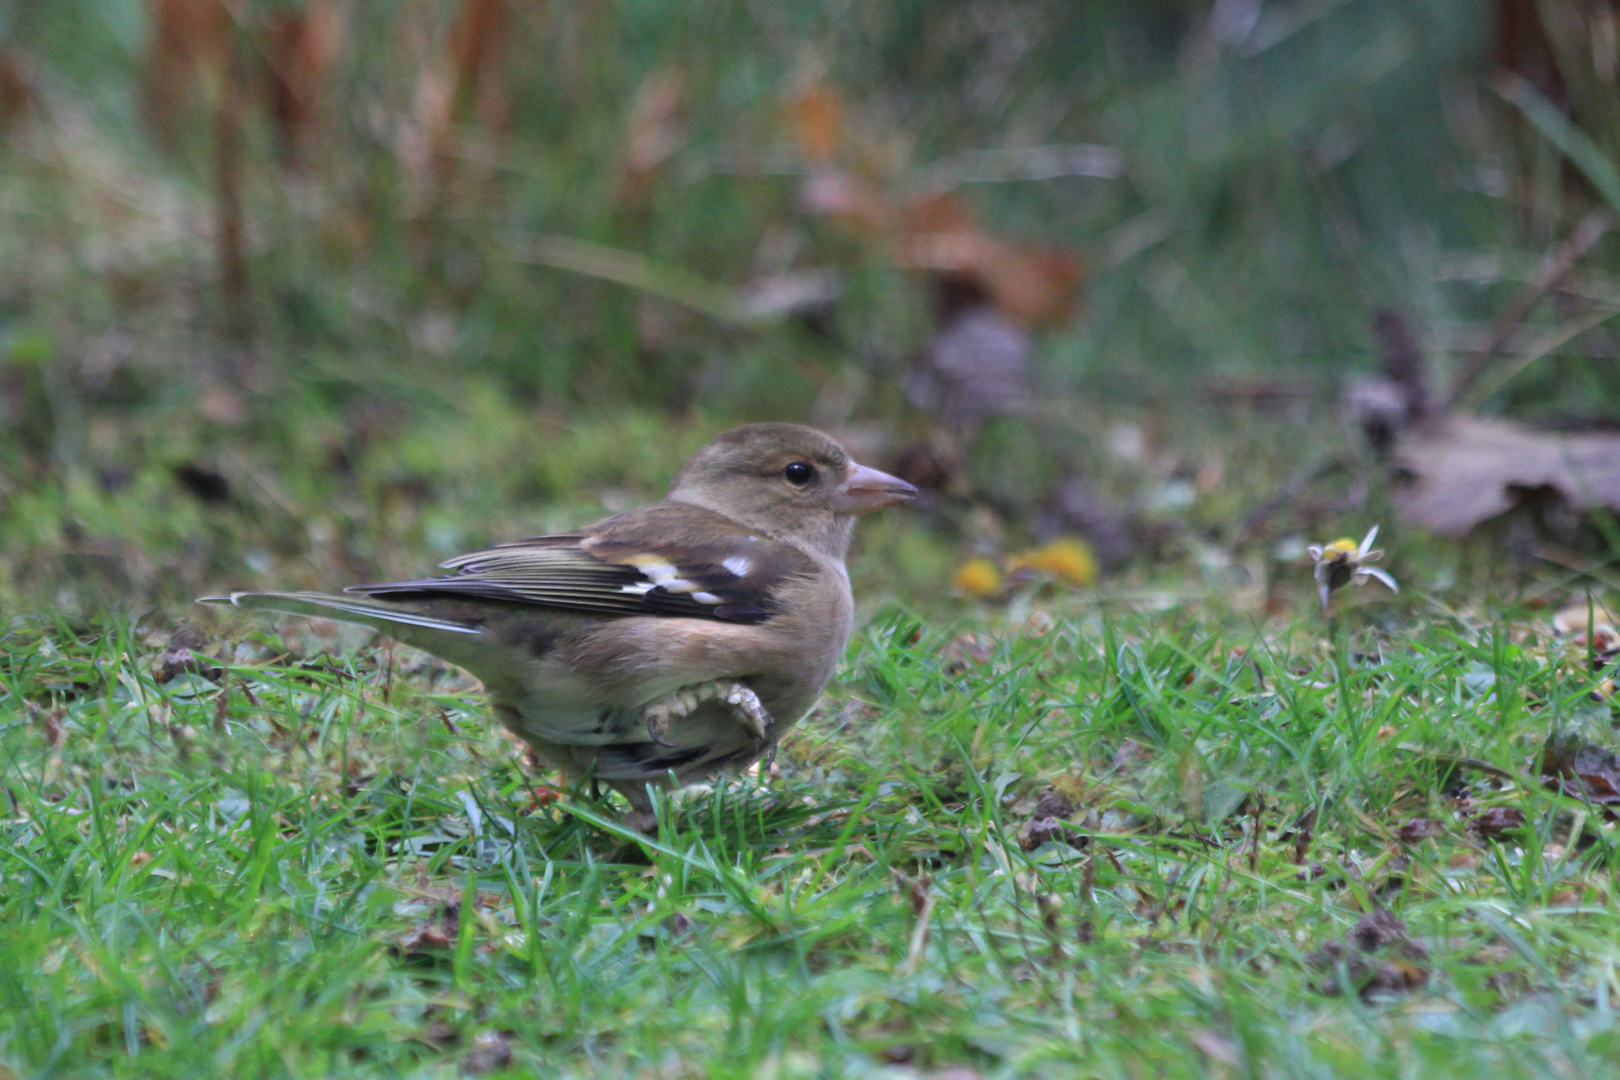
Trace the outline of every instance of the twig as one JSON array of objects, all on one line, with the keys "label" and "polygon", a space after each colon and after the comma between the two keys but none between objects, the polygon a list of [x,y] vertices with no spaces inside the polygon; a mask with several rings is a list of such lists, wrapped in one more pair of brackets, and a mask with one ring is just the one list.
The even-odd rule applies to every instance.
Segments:
[{"label": "twig", "polygon": [[1540,300],[1572,270],[1579,259],[1589,252],[1609,231],[1612,222],[1606,211],[1596,210],[1587,214],[1575,227],[1566,241],[1547,255],[1535,277],[1496,320],[1491,335],[1483,349],[1464,363],[1446,403],[1444,412],[1454,411],[1504,348],[1518,326]]},{"label": "twig", "polygon": [[1506,383],[1536,361],[1567,344],[1583,334],[1620,314],[1620,308],[1606,307],[1585,314],[1564,324],[1550,329],[1537,337],[1487,382],[1458,403],[1458,411],[1473,412]]},{"label": "twig", "polygon": [[1296,500],[1306,488],[1343,470],[1344,462],[1334,456],[1310,464],[1296,472],[1281,484],[1276,491],[1257,506],[1246,516],[1240,529],[1235,543],[1239,545],[1254,536],[1277,511]]},{"label": "twig", "polygon": [[214,132],[215,152],[215,238],[221,277],[222,294],[228,331],[239,342],[249,335],[248,290],[245,254],[241,187],[242,169],[242,96],[238,50],[233,40],[226,63],[227,67],[216,108]]},{"label": "twig", "polygon": [[548,235],[535,237],[517,258],[521,261],[569,271],[613,282],[681,305],[724,322],[746,322],[748,317],[740,297],[735,290],[713,283],[679,267],[658,262],[638,253],[570,237]]}]

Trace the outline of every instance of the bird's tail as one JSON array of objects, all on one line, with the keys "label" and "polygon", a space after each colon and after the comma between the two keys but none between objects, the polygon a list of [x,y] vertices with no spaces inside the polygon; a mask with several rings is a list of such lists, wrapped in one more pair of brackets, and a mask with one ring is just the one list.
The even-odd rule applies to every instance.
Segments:
[{"label": "bird's tail", "polygon": [[480,635],[481,629],[468,624],[418,613],[398,604],[347,596],[308,591],[293,592],[239,592],[224,596],[201,597],[198,602],[224,604],[253,609],[305,616],[321,617],[368,626],[407,640],[417,635],[400,632],[402,628],[411,627],[445,633]]}]

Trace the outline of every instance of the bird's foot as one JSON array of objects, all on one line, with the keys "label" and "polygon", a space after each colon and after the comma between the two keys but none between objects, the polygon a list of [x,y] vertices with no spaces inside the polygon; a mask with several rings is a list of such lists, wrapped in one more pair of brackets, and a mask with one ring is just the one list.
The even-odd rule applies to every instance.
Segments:
[{"label": "bird's foot", "polygon": [[649,737],[659,745],[670,746],[667,736],[672,723],[689,715],[701,705],[713,701],[728,705],[741,722],[760,740],[773,742],[774,720],[764,708],[756,694],[745,683],[729,680],[713,680],[679,689],[646,707],[643,711]]}]

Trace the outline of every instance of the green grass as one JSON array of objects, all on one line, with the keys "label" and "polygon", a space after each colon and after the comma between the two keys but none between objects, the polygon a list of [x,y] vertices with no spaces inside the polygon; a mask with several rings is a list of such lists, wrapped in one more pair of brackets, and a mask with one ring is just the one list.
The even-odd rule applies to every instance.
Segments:
[{"label": "green grass", "polygon": [[[33,74],[31,110],[0,136],[0,1080],[73,1076],[939,1076],[1620,1076],[1612,1003],[1620,939],[1615,828],[1605,813],[1544,786],[1539,757],[1551,734],[1615,745],[1615,713],[1584,650],[1552,632],[1546,605],[1620,583],[1596,544],[1527,573],[1482,541],[1430,546],[1391,518],[1377,468],[1342,431],[1333,384],[1372,365],[1371,312],[1394,303],[1430,343],[1441,387],[1455,329],[1487,330],[1584,210],[1552,143],[1483,89],[1492,8],[1472,0],[1263,5],[1248,44],[1216,40],[1204,2],[832,5],[513,5],[505,129],[466,119],[456,185],[441,190],[410,160],[409,131],[430,75],[412,35],[442,56],[459,3],[348,4],[320,148],[304,173],[283,170],[261,102],[242,129],[248,337],[231,335],[214,247],[214,120],[194,101],[168,147],[140,119],[149,25],[134,0],[0,6],[0,60]],[[1101,142],[1124,154],[1122,176],[967,184],[958,190],[995,237],[1063,245],[1088,267],[1082,316],[1038,334],[1031,361],[1043,407],[1021,438],[983,439],[947,499],[863,525],[852,573],[863,625],[828,699],[783,746],[777,774],[674,795],[653,840],[625,832],[614,807],[527,771],[464,674],[349,631],[215,619],[189,598],[234,587],[325,587],[409,575],[481,544],[570,527],[658,495],[687,453],[732,422],[794,418],[874,438],[874,464],[939,432],[903,402],[899,378],[932,335],[929,289],[884,249],[804,210],[786,108],[809,79],[838,92],[851,114],[841,163],[903,195],[958,155]],[[1073,474],[1144,516],[1136,562],[1088,592],[1026,591],[969,607],[945,587],[967,554],[1020,551],[1056,478]],[[733,289],[784,271],[835,271],[843,292],[830,326],[735,326],[528,259],[544,236],[604,244],[673,283]],[[1331,626],[1315,616],[1309,571],[1281,554],[1379,521],[1402,595],[1365,594]],[[1542,359],[1490,399],[1484,411],[1605,413],[1617,385],[1600,343]],[[686,79],[682,144],[641,203],[615,194],[638,86],[666,70]],[[1312,396],[1286,408],[1201,406],[1198,391],[1221,376],[1284,376]],[[1335,457],[1349,466],[1248,534],[1239,523],[1290,474]],[[181,618],[202,627],[211,670],[154,678]],[[1612,94],[1598,93],[1574,117],[1600,149],[1613,148]],[[248,56],[280,5],[234,4]],[[1518,269],[1472,279],[1443,268],[1483,254]],[[1116,424],[1138,427],[1141,454],[1111,451]],[[1567,318],[1552,302],[1525,320],[1530,332]],[[1615,262],[1611,237],[1578,270]]]},{"label": "green grass", "polygon": [[[511,1076],[858,1076],[966,1065],[988,1076],[1615,1076],[1616,835],[1600,813],[1535,782],[1541,742],[1554,730],[1608,731],[1610,707],[1591,699],[1595,676],[1533,619],[1488,623],[1422,606],[1352,610],[1331,638],[1319,622],[1260,627],[1192,605],[1149,615],[1043,595],[1033,625],[977,620],[933,626],[886,608],[860,633],[835,692],[782,747],[780,775],[676,795],[652,840],[625,831],[611,806],[575,793],[555,802],[486,720],[475,684],[428,658],[376,646],[307,654],[243,622],[221,631],[219,671],[153,681],[164,635],[118,622],[87,633],[39,622],[14,623],[0,653],[0,779],[7,796],[0,880],[0,1076],[450,1076],[507,1064]],[[1315,955],[1378,906],[1398,917],[1411,944],[1331,960]],[[1032,845],[1028,826],[1053,787],[1071,802],[1067,836]],[[1523,826],[1485,837],[1470,823],[1496,806],[1522,811]],[[1410,985],[1353,990],[1386,964]]]}]

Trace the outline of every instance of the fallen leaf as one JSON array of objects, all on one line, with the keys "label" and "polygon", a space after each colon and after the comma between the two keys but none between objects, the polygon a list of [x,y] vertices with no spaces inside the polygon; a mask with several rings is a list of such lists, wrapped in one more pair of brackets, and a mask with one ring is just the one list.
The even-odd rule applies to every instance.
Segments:
[{"label": "fallen leaf", "polygon": [[631,106],[621,157],[617,196],[621,203],[637,204],[645,198],[660,167],[686,145],[687,135],[681,116],[685,91],[684,79],[677,70],[655,71],[644,79]]},{"label": "fallen leaf", "polygon": [[993,307],[980,304],[946,317],[903,381],[906,397],[919,409],[959,426],[999,415],[1020,415],[1030,412],[1034,398],[1028,381],[1032,341],[1027,326]]},{"label": "fallen leaf", "polygon": [[31,59],[15,48],[0,49],[0,131],[8,131],[18,125],[34,110],[36,99],[37,73]]},{"label": "fallen leaf", "polygon": [[1033,571],[1045,574],[1071,585],[1087,586],[1095,583],[1098,572],[1097,558],[1086,541],[1071,537],[1062,537],[1030,551],[1009,557],[1007,564],[1009,573],[1016,574],[1022,571]]},{"label": "fallen leaf", "polygon": [[843,142],[845,110],[842,100],[836,92],[822,83],[816,82],[806,86],[795,95],[788,105],[786,112],[794,140],[807,160],[818,164],[826,164],[833,159]]},{"label": "fallen leaf", "polygon": [[1039,528],[1048,533],[1068,532],[1083,538],[1100,567],[1112,568],[1130,558],[1137,546],[1136,532],[1129,515],[1116,507],[1081,476],[1071,474],[1058,487],[1042,516]]},{"label": "fallen leaf", "polygon": [[1407,936],[1405,924],[1386,908],[1377,907],[1359,920],[1342,941],[1330,941],[1307,957],[1308,964],[1333,973],[1313,987],[1320,993],[1337,997],[1347,989],[1340,984],[1337,973],[1341,965],[1356,993],[1366,1002],[1419,989],[1427,980],[1429,972],[1420,962],[1427,959],[1427,949]]},{"label": "fallen leaf", "polygon": [[958,568],[952,580],[953,589],[971,598],[983,598],[994,594],[1000,587],[1002,579],[1001,571],[994,560],[984,557],[969,560]]},{"label": "fallen leaf", "polygon": [[183,625],[175,629],[158,660],[153,664],[152,671],[155,682],[163,684],[186,672],[194,673],[216,683],[223,675],[223,669],[201,652],[207,645],[207,641],[201,633],[188,626]]},{"label": "fallen leaf", "polygon": [[1239,1068],[1243,1061],[1242,1052],[1234,1042],[1212,1031],[1206,1029],[1195,1031],[1191,1036],[1192,1044],[1211,1060],[1230,1068]]},{"label": "fallen leaf", "polygon": [[947,671],[959,673],[964,670],[971,664],[986,664],[993,658],[996,644],[993,639],[975,634],[963,633],[953,636],[941,655]]},{"label": "fallen leaf", "polygon": [[1544,744],[1540,768],[1543,782],[1569,796],[1591,804],[1609,807],[1620,805],[1620,756],[1570,735],[1553,735]]},{"label": "fallen leaf", "polygon": [[1443,835],[1445,830],[1439,822],[1428,818],[1414,818],[1402,824],[1396,831],[1396,839],[1403,844],[1413,844],[1422,840]]},{"label": "fallen leaf", "polygon": [[1479,524],[1508,511],[1536,491],[1548,491],[1572,507],[1620,509],[1620,436],[1609,434],[1568,434],[1540,431],[1505,420],[1454,415],[1433,425],[1415,428],[1398,439],[1393,458],[1396,469],[1408,479],[1395,490],[1394,501],[1398,516],[1404,521],[1442,535],[1461,536]]},{"label": "fallen leaf", "polygon": [[472,1046],[461,1062],[462,1075],[477,1076],[508,1068],[514,1059],[512,1047],[515,1033],[509,1030],[480,1032],[474,1039]]},{"label": "fallen leaf", "polygon": [[1520,829],[1524,823],[1524,812],[1514,807],[1490,807],[1472,820],[1469,828],[1483,839],[1500,839],[1507,835]]}]

